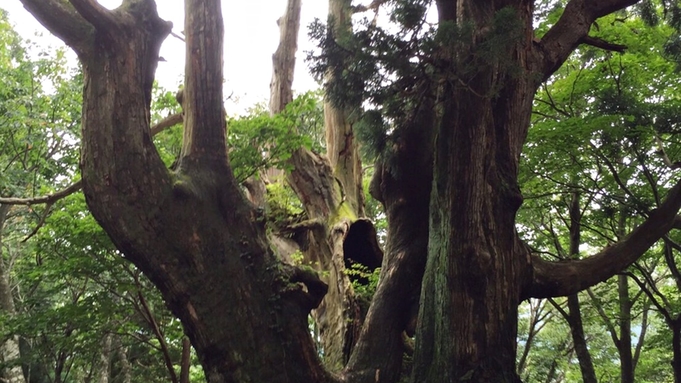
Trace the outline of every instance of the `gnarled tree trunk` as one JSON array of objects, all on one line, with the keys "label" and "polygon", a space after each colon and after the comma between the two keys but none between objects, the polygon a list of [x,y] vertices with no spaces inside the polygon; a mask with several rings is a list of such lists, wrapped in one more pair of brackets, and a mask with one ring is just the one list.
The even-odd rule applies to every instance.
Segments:
[{"label": "gnarled tree trunk", "polygon": [[[222,20],[219,0],[186,0],[185,136],[177,171],[168,172],[150,140],[149,117],[151,90],[160,44],[171,28],[158,17],[153,0],[125,0],[120,8],[110,11],[91,0],[20,0],[49,29],[76,50],[84,70],[83,144],[81,166],[84,193],[90,210],[120,250],[146,274],[159,289],[171,310],[182,322],[210,382],[397,382],[402,354],[402,335],[418,306],[413,380],[418,383],[468,380],[472,382],[520,382],[515,369],[517,305],[523,298],[568,295],[605,280],[632,262],[670,229],[681,204],[681,184],[677,185],[649,219],[620,242],[587,259],[555,263],[532,256],[515,234],[515,213],[523,200],[517,186],[518,161],[527,130],[535,88],[564,62],[572,50],[587,39],[590,26],[598,18],[636,2],[632,0],[570,1],[559,19],[540,40],[532,34],[532,0],[437,0],[443,34],[455,26],[472,32],[460,39],[443,39],[432,77],[419,84],[425,97],[414,118],[395,145],[392,163],[378,165],[372,190],[385,207],[390,229],[381,281],[349,363],[339,379],[323,368],[309,335],[306,316],[323,298],[328,288],[310,271],[281,263],[270,250],[261,214],[245,199],[233,177],[227,156],[222,91]],[[291,158],[295,168],[288,179],[309,213],[307,244],[322,267],[342,269],[340,263],[348,235],[359,212],[343,197],[328,160],[302,149]],[[330,297],[343,293],[346,279],[331,279]],[[502,42],[494,55],[480,54],[489,42]]]}]

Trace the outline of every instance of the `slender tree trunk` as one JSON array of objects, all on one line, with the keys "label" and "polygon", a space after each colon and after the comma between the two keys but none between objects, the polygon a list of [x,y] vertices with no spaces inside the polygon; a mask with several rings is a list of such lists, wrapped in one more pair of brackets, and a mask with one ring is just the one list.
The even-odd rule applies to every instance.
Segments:
[{"label": "slender tree trunk", "polygon": [[673,352],[672,363],[672,368],[674,375],[674,383],[681,383],[681,317],[677,317],[669,324],[672,332],[672,348]]},{"label": "slender tree trunk", "polygon": [[101,345],[99,369],[98,377],[98,383],[108,383],[110,379],[111,369],[111,363],[113,351],[112,344],[112,334],[108,333],[110,334],[106,334],[102,340]]},{"label": "slender tree trunk", "polygon": [[618,348],[620,359],[620,371],[622,383],[634,383],[634,369],[632,349],[631,328],[631,309],[632,303],[629,295],[628,278],[626,275],[618,275],[618,282],[619,310],[619,328],[620,332]]},{"label": "slender tree trunk", "polygon": [[180,378],[179,383],[188,383],[190,382],[189,378],[190,374],[189,375],[191,364],[191,344],[189,338],[183,336],[182,345],[182,352],[180,366]]},{"label": "slender tree trunk", "polygon": [[119,336],[114,336],[114,342],[118,358],[118,362],[120,369],[119,375],[120,377],[119,381],[122,383],[132,383],[132,367],[129,359],[128,358],[128,349],[121,341]]},{"label": "slender tree trunk", "polygon": [[582,375],[583,383],[597,383],[597,379],[594,367],[585,337],[582,320],[580,304],[578,294],[573,294],[568,296],[569,320],[568,319],[576,355],[579,361],[580,368]]},{"label": "slender tree trunk", "polygon": [[[527,358],[532,347],[535,337],[548,321],[551,319],[552,315],[550,310],[544,313],[544,310],[547,300],[530,300],[530,318],[528,332],[528,336],[523,348],[523,351],[517,365],[517,369],[518,375],[522,376],[526,369]],[[536,306],[533,302],[537,302]]]},{"label": "slender tree trunk", "polygon": [[[597,383],[597,379],[595,371],[584,333],[579,297],[576,293],[568,296],[567,301],[569,311],[567,319],[570,327],[575,352],[579,361],[582,376],[584,383]],[[581,240],[581,217],[580,194],[578,190],[572,191],[572,198],[569,207],[569,211],[570,221],[569,225],[570,243],[569,254],[572,259],[579,259]]]},{"label": "slender tree trunk", "polygon": [[[0,346],[0,362],[7,363],[9,366],[0,371],[0,376],[3,382],[10,383],[25,383],[25,380],[19,359],[21,355],[20,350],[19,337],[15,335],[10,335]],[[11,205],[0,204],[0,310],[11,316],[15,315],[15,310],[14,299],[11,292],[9,272],[5,267],[5,261],[3,255],[3,251],[4,247],[3,238],[4,227]]]}]

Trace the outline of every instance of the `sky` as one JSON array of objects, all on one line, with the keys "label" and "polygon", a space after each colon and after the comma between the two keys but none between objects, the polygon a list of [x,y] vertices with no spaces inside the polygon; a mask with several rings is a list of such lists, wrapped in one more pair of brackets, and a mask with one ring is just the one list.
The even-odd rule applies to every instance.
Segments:
[{"label": "sky", "polygon": [[[287,0],[250,0],[246,1],[222,1],[225,30],[225,86],[224,93],[226,97],[231,95],[231,99],[226,106],[229,115],[242,114],[248,108],[258,102],[266,102],[269,97],[269,85],[272,73],[272,56],[279,42],[279,31],[276,21],[283,14]],[[322,0],[303,0],[297,58],[293,89],[297,92],[303,92],[319,87],[308,73],[307,65],[304,61],[305,51],[313,49],[314,45],[307,37],[307,27],[315,18],[326,19],[327,9],[327,2]],[[25,10],[19,0],[2,0],[0,7],[8,11],[10,20],[16,29],[24,38],[33,40],[41,46],[63,46],[60,40],[54,37]],[[161,55],[166,61],[160,62],[157,70],[156,79],[162,87],[175,91],[182,81],[184,66],[184,42],[170,35],[162,46]],[[173,22],[173,32],[180,36],[183,29],[183,0],[156,0],[159,14],[162,18]],[[97,0],[103,5],[111,9],[120,5],[122,0]],[[36,37],[36,32],[43,35]]]}]

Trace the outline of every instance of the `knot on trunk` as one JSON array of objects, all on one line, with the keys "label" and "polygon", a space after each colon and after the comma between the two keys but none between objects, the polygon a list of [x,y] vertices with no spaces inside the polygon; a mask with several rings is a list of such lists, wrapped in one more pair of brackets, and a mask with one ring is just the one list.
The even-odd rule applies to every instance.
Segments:
[{"label": "knot on trunk", "polygon": [[328,285],[320,279],[316,271],[311,268],[294,266],[285,264],[283,267],[284,273],[288,279],[288,283],[282,288],[281,293],[283,297],[287,297],[292,299],[302,307],[308,313],[319,306],[328,290]]}]

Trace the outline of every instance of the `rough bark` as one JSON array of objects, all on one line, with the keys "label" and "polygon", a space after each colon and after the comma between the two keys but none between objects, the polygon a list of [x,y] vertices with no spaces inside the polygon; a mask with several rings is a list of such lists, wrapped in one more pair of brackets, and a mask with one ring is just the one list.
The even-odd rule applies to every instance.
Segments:
[{"label": "rough bark", "polygon": [[[329,286],[328,292],[319,306],[313,314],[318,324],[325,364],[332,370],[339,370],[346,364],[360,328],[360,312],[348,277],[345,273],[344,249],[351,227],[358,224],[357,215],[343,199],[340,187],[333,176],[333,171],[327,159],[306,149],[299,149],[290,159],[295,168],[287,176],[287,180],[305,207],[308,219],[316,224],[310,226],[301,239],[301,249],[305,257],[305,262],[321,271],[326,271],[325,281]],[[360,240],[375,241],[375,231],[363,232]]]},{"label": "rough bark", "polygon": [[[530,76],[511,76],[500,67],[505,60],[512,60],[518,67],[527,68],[529,64],[528,47],[532,40],[532,17],[530,0],[503,3],[512,7],[523,30],[515,42],[509,42],[500,59],[476,63],[478,68],[457,83],[442,84],[439,95],[443,113],[436,123],[438,132],[430,207],[430,232],[427,263],[423,280],[414,359],[414,382],[432,382],[470,380],[476,382],[520,382],[515,370],[517,312],[523,280],[527,277],[530,260],[515,232],[515,214],[523,200],[516,182],[519,158],[529,124],[531,105],[536,86]],[[479,42],[489,38],[494,16],[503,6],[494,2],[457,1],[456,8],[450,7],[451,2],[438,1],[440,22],[473,23],[477,32],[463,45],[474,51]]]},{"label": "rough bark", "polygon": [[[430,183],[432,179],[432,157],[434,141],[433,131],[427,128],[435,120],[434,91],[428,83],[424,83],[422,106],[416,112],[413,125],[403,127],[404,131],[395,147],[394,157],[389,163],[378,161],[370,189],[372,195],[384,205],[388,227],[388,235],[379,283],[365,320],[358,342],[345,372],[350,381],[367,382],[394,382],[399,378],[403,355],[403,331],[413,334],[419,303],[420,286],[426,262],[428,238],[428,203],[430,196]],[[394,173],[392,165],[399,169],[399,173]]]},{"label": "rough bark", "polygon": [[[202,364],[209,382],[265,381],[270,382],[325,382],[333,378],[322,368],[307,330],[307,316],[324,294],[326,287],[313,273],[281,264],[267,246],[262,218],[245,200],[231,173],[225,147],[225,123],[222,105],[222,22],[220,2],[215,0],[186,1],[187,76],[185,82],[185,139],[178,170],[172,174],[164,167],[152,143],[149,130],[149,109],[151,90],[160,44],[170,30],[170,24],[159,19],[152,0],[128,0],[117,10],[109,11],[88,0],[70,0],[72,7],[61,1],[27,0],[23,3],[51,30],[56,31],[78,53],[84,72],[83,142],[81,166],[84,194],[92,213],[122,252],[146,274],[159,289],[172,312],[181,320]],[[50,10],[66,8],[69,18],[56,17]],[[76,34],[64,22],[79,26]]]},{"label": "rough bark", "polygon": [[301,0],[288,0],[284,15],[277,22],[280,28],[280,43],[272,58],[273,64],[273,74],[270,86],[270,95],[269,106],[271,113],[275,114],[281,112],[293,99],[292,85],[294,79],[295,61],[297,50],[297,41],[300,24]]},{"label": "rough bark", "polygon": [[[324,114],[326,133],[327,155],[334,171],[334,175],[342,186],[344,193],[344,197],[353,211],[360,217],[364,215],[364,197],[360,156],[357,140],[355,139],[350,115],[352,111],[338,108],[328,100],[324,101]],[[351,18],[351,0],[329,0],[329,23],[335,36],[352,32]],[[333,81],[330,77],[326,81]]]}]

